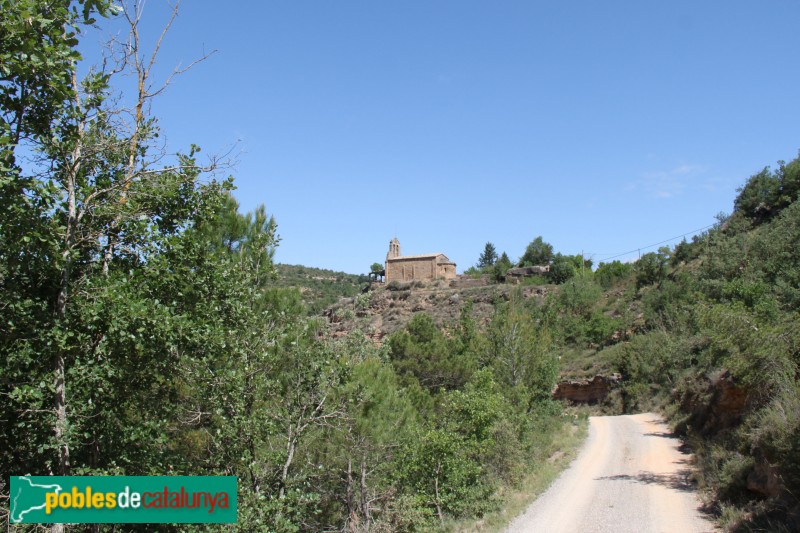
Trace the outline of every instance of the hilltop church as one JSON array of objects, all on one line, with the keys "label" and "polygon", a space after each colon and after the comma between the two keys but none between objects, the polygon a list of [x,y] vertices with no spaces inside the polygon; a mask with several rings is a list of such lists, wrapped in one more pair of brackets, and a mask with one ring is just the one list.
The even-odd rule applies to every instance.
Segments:
[{"label": "hilltop church", "polygon": [[444,254],[440,253],[405,256],[401,255],[400,244],[397,238],[393,238],[390,242],[385,264],[385,279],[387,283],[393,281],[414,281],[418,280],[451,279],[456,278],[456,264],[450,261]]}]

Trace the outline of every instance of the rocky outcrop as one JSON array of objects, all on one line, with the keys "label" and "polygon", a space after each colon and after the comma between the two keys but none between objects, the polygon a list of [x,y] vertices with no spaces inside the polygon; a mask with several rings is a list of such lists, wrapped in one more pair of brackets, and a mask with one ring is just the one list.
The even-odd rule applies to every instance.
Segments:
[{"label": "rocky outcrop", "polygon": [[758,463],[750,473],[747,478],[747,489],[766,497],[773,498],[780,496],[783,490],[778,469],[775,467],[766,463]]},{"label": "rocky outcrop", "polygon": [[534,276],[541,276],[549,274],[550,266],[548,265],[541,265],[537,266],[517,267],[506,270],[505,279],[509,282],[519,282],[522,278]]},{"label": "rocky outcrop", "polygon": [[[438,325],[450,327],[458,321],[465,306],[470,306],[471,316],[479,327],[486,327],[490,324],[495,311],[495,304],[500,301],[508,301],[519,289],[511,285],[501,284],[490,284],[486,278],[474,280],[465,280],[463,284],[452,285],[452,281],[442,280],[423,282],[394,282],[386,284],[373,284],[370,292],[358,297],[342,298],[334,305],[324,311],[323,316],[327,318],[328,330],[333,336],[341,336],[356,329],[372,334],[381,339],[404,327],[415,313],[424,312],[430,314]],[[522,292],[523,298],[541,301],[549,294],[557,289],[551,286],[524,286]],[[471,281],[477,281],[479,285],[473,286]]]},{"label": "rocky outcrop", "polygon": [[746,390],[736,385],[733,376],[729,371],[725,371],[715,379],[711,379],[711,386],[713,394],[710,406],[712,418],[715,418],[717,427],[731,427],[739,422],[747,404],[748,395]]},{"label": "rocky outcrop", "polygon": [[731,428],[739,424],[747,406],[749,396],[747,390],[737,384],[734,376],[727,370],[721,370],[709,376],[702,376],[697,386],[684,392],[680,402],[681,410],[690,416],[678,426],[677,431],[682,434],[689,426],[699,429],[702,435],[709,436],[727,428]]},{"label": "rocky outcrop", "polygon": [[611,376],[596,375],[590,380],[571,380],[558,383],[553,392],[551,397],[555,400],[567,400],[574,403],[580,403],[595,404],[603,401],[609,393],[612,387],[618,383],[620,379],[619,375],[615,374]]}]

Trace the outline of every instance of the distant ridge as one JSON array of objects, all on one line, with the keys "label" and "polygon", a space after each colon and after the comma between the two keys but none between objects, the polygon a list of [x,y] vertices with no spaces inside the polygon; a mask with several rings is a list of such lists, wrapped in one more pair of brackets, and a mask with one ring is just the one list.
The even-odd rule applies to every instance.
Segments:
[{"label": "distant ridge", "polygon": [[369,280],[368,276],[344,273],[331,270],[300,265],[279,264],[275,265],[278,275],[276,286],[287,288],[295,288],[299,290],[308,310],[309,314],[317,314],[334,303],[341,297],[350,297],[359,293],[363,287]]}]

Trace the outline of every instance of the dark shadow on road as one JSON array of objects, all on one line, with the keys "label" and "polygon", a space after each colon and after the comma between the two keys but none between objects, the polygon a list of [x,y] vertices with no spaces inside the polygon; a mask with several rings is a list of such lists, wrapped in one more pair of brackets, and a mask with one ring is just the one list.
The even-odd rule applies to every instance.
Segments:
[{"label": "dark shadow on road", "polygon": [[650,472],[641,472],[635,475],[622,474],[597,478],[594,480],[609,481],[630,481],[647,484],[654,484],[684,492],[693,492],[696,490],[692,479],[691,470],[687,469],[683,469],[673,474],[657,474]]},{"label": "dark shadow on road", "polygon": [[681,441],[681,443],[678,447],[678,450],[682,453],[686,454],[691,453],[691,449],[687,443],[682,441],[680,436],[672,432],[649,432],[647,433],[643,433],[643,436],[656,437],[672,439]]},{"label": "dark shadow on road", "polygon": [[675,439],[679,439],[679,438],[675,433],[669,432],[648,432],[650,433],[645,433],[642,435],[647,436],[660,437],[664,438]]}]

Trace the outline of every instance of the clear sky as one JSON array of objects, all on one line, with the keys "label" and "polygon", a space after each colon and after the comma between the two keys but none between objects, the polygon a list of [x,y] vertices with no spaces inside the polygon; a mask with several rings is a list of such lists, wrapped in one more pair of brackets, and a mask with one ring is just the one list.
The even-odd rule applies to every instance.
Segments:
[{"label": "clear sky", "polygon": [[[564,254],[584,253],[596,262],[713,224],[716,213],[731,211],[737,187],[765,166],[796,157],[800,148],[800,0],[669,1],[441,1],[237,1],[186,0],[164,45],[159,64],[166,69],[215,49],[219,51],[176,81],[153,107],[171,148],[178,151],[195,142],[207,153],[223,153],[233,148],[239,162],[233,170],[243,211],[263,203],[276,218],[282,239],[276,261],[359,273],[384,260],[390,238],[398,236],[404,254],[444,252],[462,271],[475,263],[487,240],[515,260],[538,234]],[[165,19],[165,2],[149,0],[144,9],[144,36],[152,36]]]}]

